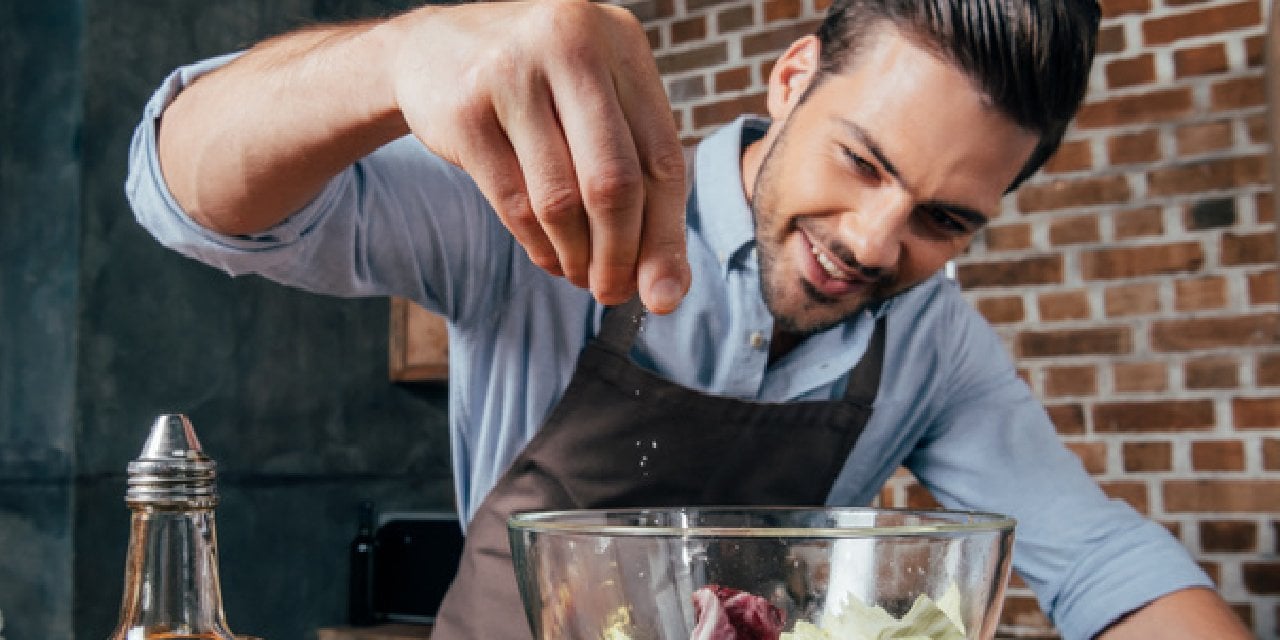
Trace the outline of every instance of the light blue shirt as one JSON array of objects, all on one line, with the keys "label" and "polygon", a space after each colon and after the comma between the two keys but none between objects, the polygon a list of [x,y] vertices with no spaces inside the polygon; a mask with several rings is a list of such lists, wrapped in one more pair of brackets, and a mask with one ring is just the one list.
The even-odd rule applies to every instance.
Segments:
[{"label": "light blue shirt", "polygon": [[[866,505],[900,464],[906,466],[946,507],[1004,513],[1017,518],[1014,564],[1066,638],[1089,638],[1113,619],[1170,590],[1211,582],[1163,527],[1104,495],[1060,441],[1043,408],[1017,374],[998,337],[948,279],[938,274],[899,297],[809,339],[771,367],[767,361],[773,319],[762,301],[751,211],[742,187],[741,162],[744,132],[768,126],[763,120],[743,118],[706,139],[696,153],[696,185],[686,214],[693,287],[675,314],[646,317],[632,354],[636,362],[681,385],[710,393],[767,402],[832,399],[842,396],[848,372],[863,355],[877,313],[889,314],[882,382],[871,419],[828,496],[829,505]],[[161,176],[155,146],[155,122],[166,105],[190,80],[228,60],[224,57],[180,69],[168,78],[149,102],[132,144],[127,193],[138,219],[164,245],[235,275],[254,273],[305,290],[340,296],[404,296],[448,318],[450,345],[450,428],[458,503],[467,519],[548,414],[567,384],[580,350],[598,329],[602,310],[588,293],[536,268],[509,235],[469,177],[409,136],[389,144],[336,176],[308,206],[268,232],[251,237],[220,236],[197,225],[176,204]]]}]

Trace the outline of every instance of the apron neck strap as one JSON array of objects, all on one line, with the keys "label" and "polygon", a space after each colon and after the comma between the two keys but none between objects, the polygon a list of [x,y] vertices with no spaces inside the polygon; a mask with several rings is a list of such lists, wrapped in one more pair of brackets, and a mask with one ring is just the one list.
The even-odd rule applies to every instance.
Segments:
[{"label": "apron neck strap", "polygon": [[847,400],[861,403],[871,406],[878,392],[885,350],[887,329],[887,314],[882,314],[876,321],[874,330],[864,354],[854,369],[850,372],[845,396]]}]

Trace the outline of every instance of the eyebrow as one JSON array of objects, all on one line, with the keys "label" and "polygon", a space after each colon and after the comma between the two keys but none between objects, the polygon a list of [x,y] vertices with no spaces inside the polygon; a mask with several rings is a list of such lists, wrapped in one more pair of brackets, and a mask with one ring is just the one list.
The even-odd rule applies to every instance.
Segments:
[{"label": "eyebrow", "polygon": [[[915,193],[912,185],[903,178],[901,174],[879,144],[866,129],[851,120],[840,118],[839,121],[846,130],[863,145],[884,169],[910,193]],[[946,210],[953,214],[963,218],[970,223],[976,226],[983,226],[989,222],[989,216],[974,208],[961,204],[942,202],[935,202],[928,205]]]}]

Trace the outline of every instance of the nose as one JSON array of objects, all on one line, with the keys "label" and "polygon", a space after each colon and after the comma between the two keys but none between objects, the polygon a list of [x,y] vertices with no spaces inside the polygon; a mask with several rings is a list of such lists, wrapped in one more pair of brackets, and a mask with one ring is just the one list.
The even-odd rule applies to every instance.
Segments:
[{"label": "nose", "polygon": [[904,238],[914,206],[913,198],[904,190],[896,186],[886,186],[870,192],[863,192],[857,207],[844,215],[840,228],[843,239],[852,250],[857,261],[867,275],[895,269],[900,257]]}]

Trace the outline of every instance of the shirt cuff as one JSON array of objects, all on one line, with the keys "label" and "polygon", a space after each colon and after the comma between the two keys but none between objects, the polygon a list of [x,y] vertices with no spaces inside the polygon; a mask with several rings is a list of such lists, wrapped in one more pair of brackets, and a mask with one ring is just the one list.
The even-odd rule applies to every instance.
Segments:
[{"label": "shirt cuff", "polygon": [[[1076,565],[1071,582],[1078,582],[1077,596],[1063,595],[1054,608],[1054,621],[1065,640],[1086,640],[1094,637],[1122,617],[1161,597],[1186,588],[1198,587],[1215,588],[1212,580],[1190,557],[1183,546],[1162,526],[1152,521],[1146,521],[1129,535],[1117,536],[1125,539],[1109,541],[1108,546],[1118,547],[1125,550],[1117,554],[1097,554],[1084,558]],[[1136,570],[1117,569],[1119,566]]]},{"label": "shirt cuff", "polygon": [[[143,118],[135,131],[130,150],[130,170],[126,185],[126,193],[138,221],[163,244],[193,258],[210,263],[234,275],[255,271],[277,260],[270,250],[287,246],[297,241],[316,225],[328,203],[339,190],[341,179],[331,181],[313,201],[270,229],[251,235],[227,235],[210,230],[193,220],[176,200],[165,181],[160,164],[157,144],[158,124],[165,110],[182,90],[200,77],[224,66],[239,56],[241,51],[212,58],[176,69],[162,83],[144,107]],[[222,255],[237,255],[238,259],[228,262]],[[259,254],[246,261],[244,254]]]}]

